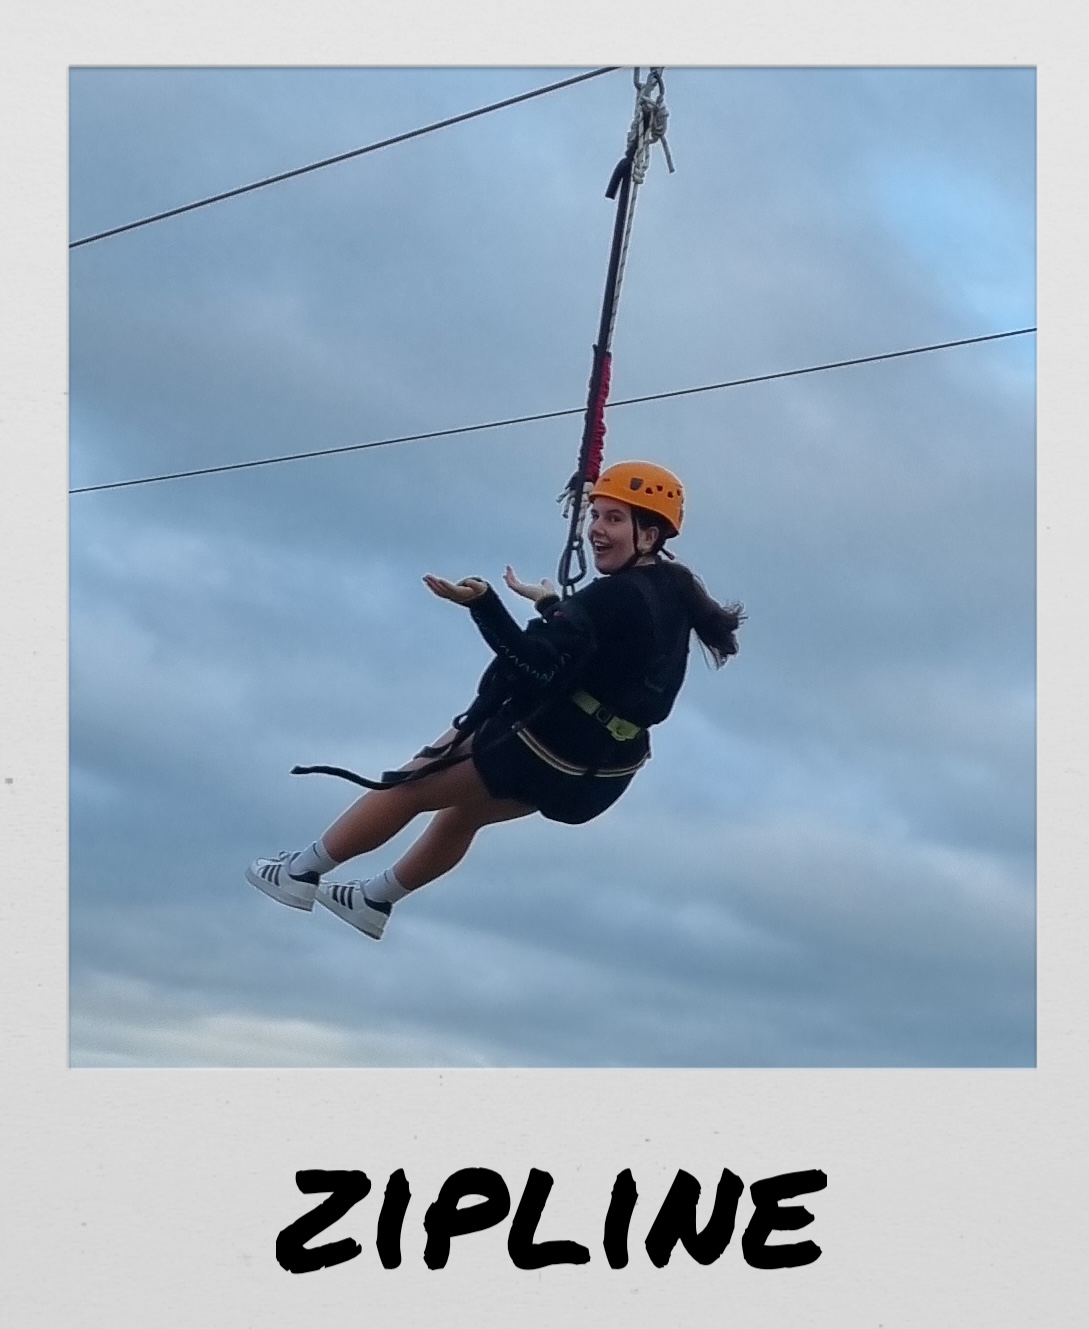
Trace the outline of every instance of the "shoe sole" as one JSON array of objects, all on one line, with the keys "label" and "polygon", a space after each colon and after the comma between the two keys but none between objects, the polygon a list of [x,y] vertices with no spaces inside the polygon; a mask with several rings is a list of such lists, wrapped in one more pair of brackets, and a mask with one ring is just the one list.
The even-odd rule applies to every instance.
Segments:
[{"label": "shoe sole", "polygon": [[253,873],[248,866],[244,873],[247,881],[269,897],[286,906],[308,912],[313,909],[314,897],[305,898],[290,893],[283,890],[270,881]]},{"label": "shoe sole", "polygon": [[[315,898],[324,907],[371,939],[381,941],[387,917],[377,911],[370,910],[364,905],[363,911],[341,904],[320,889]],[[380,921],[373,921],[375,914]]]}]

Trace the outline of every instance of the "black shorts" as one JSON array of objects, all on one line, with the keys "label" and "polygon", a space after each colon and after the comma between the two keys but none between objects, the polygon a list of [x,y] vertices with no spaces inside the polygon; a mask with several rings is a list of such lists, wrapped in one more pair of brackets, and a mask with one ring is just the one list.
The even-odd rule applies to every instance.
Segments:
[{"label": "black shorts", "polygon": [[582,824],[595,818],[617,801],[646,759],[645,754],[623,767],[604,768],[594,775],[572,774],[558,768],[553,762],[570,765],[542,744],[530,730],[514,733],[509,719],[498,716],[484,722],[474,736],[472,760],[489,793],[495,798],[514,799],[533,806],[547,819],[568,824]]}]

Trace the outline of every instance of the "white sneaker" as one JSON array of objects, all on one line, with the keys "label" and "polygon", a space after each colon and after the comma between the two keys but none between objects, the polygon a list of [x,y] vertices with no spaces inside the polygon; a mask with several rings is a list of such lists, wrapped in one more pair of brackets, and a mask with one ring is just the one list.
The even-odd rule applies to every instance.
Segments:
[{"label": "white sneaker", "polygon": [[274,858],[258,858],[245,869],[246,880],[275,900],[290,907],[308,911],[312,910],[319,879],[318,874],[313,872],[292,876],[287,867],[294,854],[284,851]]},{"label": "white sneaker", "polygon": [[323,882],[319,884],[315,897],[319,903],[373,939],[380,940],[393,907],[389,902],[369,900],[364,893],[364,882],[356,881],[345,883]]}]

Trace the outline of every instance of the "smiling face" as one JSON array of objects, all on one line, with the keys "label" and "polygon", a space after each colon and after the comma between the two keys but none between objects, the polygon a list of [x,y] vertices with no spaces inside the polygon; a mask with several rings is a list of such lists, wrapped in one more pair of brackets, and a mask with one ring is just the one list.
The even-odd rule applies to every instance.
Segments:
[{"label": "smiling face", "polygon": [[591,546],[595,568],[603,575],[615,573],[626,565],[637,548],[640,555],[648,555],[655,538],[653,532],[639,532],[636,538],[631,506],[621,502],[599,496],[594,499],[590,512],[591,519],[587,534]]}]

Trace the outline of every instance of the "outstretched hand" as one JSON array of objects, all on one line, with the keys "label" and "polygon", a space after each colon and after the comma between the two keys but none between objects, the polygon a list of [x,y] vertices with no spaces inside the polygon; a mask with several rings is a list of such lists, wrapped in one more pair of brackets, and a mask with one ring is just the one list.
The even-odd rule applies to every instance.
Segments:
[{"label": "outstretched hand", "polygon": [[554,596],[558,594],[554,583],[546,578],[539,583],[524,583],[518,579],[511,566],[507,565],[504,575],[504,582],[515,593],[528,599],[535,603],[548,596]]},{"label": "outstretched hand", "polygon": [[424,584],[438,597],[460,604],[466,604],[484,594],[488,588],[487,582],[479,578],[469,577],[455,583],[447,579],[428,574],[423,577]]}]

